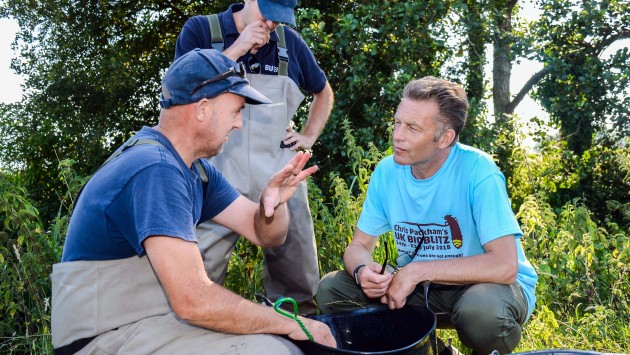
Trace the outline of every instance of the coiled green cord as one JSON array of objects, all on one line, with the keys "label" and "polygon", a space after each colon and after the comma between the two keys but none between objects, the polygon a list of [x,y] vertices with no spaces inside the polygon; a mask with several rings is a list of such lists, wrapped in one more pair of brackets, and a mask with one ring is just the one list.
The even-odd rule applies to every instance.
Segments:
[{"label": "coiled green cord", "polygon": [[[289,297],[285,297],[277,300],[274,304],[274,309],[279,313],[296,321],[307,336],[310,341],[314,341],[312,336],[298,316],[298,308],[297,304],[295,300]],[[279,308],[281,304],[286,301],[293,303],[294,313],[295,314],[291,314]]]}]

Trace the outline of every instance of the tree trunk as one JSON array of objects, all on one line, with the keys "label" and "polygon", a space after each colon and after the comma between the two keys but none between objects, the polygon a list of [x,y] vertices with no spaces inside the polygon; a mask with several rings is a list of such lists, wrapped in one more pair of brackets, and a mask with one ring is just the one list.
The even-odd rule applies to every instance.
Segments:
[{"label": "tree trunk", "polygon": [[512,57],[510,49],[512,42],[511,34],[512,28],[512,12],[518,0],[513,0],[509,1],[495,1],[494,16],[495,28],[494,39],[493,62],[493,92],[494,112],[496,120],[501,122],[504,114],[512,114],[514,110],[510,104],[510,82],[512,65],[511,62]]}]

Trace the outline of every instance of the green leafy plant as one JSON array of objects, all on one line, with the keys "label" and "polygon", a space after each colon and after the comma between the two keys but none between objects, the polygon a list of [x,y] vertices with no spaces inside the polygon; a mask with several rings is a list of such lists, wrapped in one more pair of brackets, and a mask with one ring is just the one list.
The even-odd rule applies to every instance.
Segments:
[{"label": "green leafy plant", "polygon": [[9,175],[2,173],[0,177],[0,218],[3,223],[3,230],[0,235],[0,300],[0,351],[5,352],[28,353],[46,350],[50,351],[50,282],[48,276],[51,271],[51,264],[60,257],[61,247],[43,229],[38,212],[25,197],[25,190]]}]

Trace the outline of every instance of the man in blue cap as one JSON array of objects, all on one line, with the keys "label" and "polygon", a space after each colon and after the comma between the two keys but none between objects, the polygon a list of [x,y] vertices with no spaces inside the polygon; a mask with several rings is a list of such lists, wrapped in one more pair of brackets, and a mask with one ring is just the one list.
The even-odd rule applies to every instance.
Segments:
[{"label": "man in blue cap", "polygon": [[[176,43],[176,58],[195,48],[215,48],[234,60],[245,64],[251,85],[273,101],[271,105],[247,106],[242,114],[246,117],[242,130],[232,135],[229,143],[225,147],[227,154],[212,158],[211,162],[239,192],[251,199],[257,199],[269,177],[291,159],[299,149],[311,149],[329,118],[333,102],[333,93],[324,74],[307,45],[295,30],[279,23],[295,25],[294,10],[297,0],[245,0],[243,4],[232,4],[228,10],[217,15],[191,17],[183,27]],[[308,203],[306,184],[302,184],[289,202],[290,224],[286,242],[280,247],[264,248],[265,264],[263,283],[268,297],[274,300],[284,296],[292,297],[298,302],[300,314],[311,314],[317,311],[313,298],[320,277],[312,218]],[[239,235],[215,223],[205,223],[198,226],[197,233],[206,269],[213,281],[223,283],[230,256]],[[304,97],[300,89],[313,94],[309,115],[300,132],[293,130],[292,119]]]},{"label": "man in blue cap", "polygon": [[[53,265],[52,334],[56,354],[94,354],[255,353],[262,348],[274,354],[300,353],[296,346],[283,335],[296,340],[306,340],[307,336],[298,323],[277,313],[273,309],[246,300],[210,280],[205,272],[195,233],[195,225],[210,219],[238,232],[253,243],[262,246],[277,246],[284,242],[288,226],[287,201],[297,189],[298,184],[316,171],[316,166],[304,169],[310,154],[301,153],[270,178],[257,203],[244,198],[205,159],[221,152],[230,132],[242,126],[242,109],[246,103],[253,105],[269,103],[268,99],[250,86],[244,75],[243,67],[216,51],[196,49],[176,60],[168,70],[162,82],[161,111],[158,126],[143,127],[98,170],[80,193],[69,225],[61,263]],[[304,324],[317,342],[333,346],[335,342],[327,325],[303,317]]]}]

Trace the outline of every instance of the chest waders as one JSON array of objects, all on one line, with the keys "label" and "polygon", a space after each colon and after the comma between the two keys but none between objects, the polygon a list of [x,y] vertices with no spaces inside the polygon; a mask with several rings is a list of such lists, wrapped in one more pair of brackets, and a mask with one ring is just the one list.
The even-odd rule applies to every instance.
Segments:
[{"label": "chest waders", "polygon": [[52,283],[52,336],[56,355],[85,354],[215,354],[239,353],[244,354],[259,354],[261,348],[274,354],[301,354],[298,348],[287,339],[279,336],[263,334],[244,335],[226,334],[190,325],[177,317],[172,309],[146,255],[141,257],[135,256],[127,259],[100,261],[76,261],[53,264]]},{"label": "chest waders", "polygon": [[[134,257],[126,259],[103,261],[76,261],[53,264],[52,281],[51,327],[53,345],[58,353],[60,347],[76,341],[78,347],[69,353],[80,350],[96,336],[111,330],[147,317],[166,314],[171,312],[167,299],[146,257]],[[120,279],[123,274],[126,280]]]},{"label": "chest waders", "polygon": [[[176,317],[169,304],[165,293],[146,255],[115,260],[83,261],[65,262],[54,264],[52,273],[51,330],[55,355],[86,354],[115,354],[119,353],[134,354],[198,354],[210,352],[223,353],[239,352],[245,354],[256,354],[263,348],[279,354],[302,354],[295,345],[283,338],[272,335],[237,335],[220,333],[188,324]],[[126,150],[137,145],[148,144],[162,146],[160,142],[150,139],[131,139],[115,152],[101,167],[117,157]],[[205,190],[208,180],[207,173],[199,161],[194,161]]]},{"label": "chest waders", "polygon": [[[277,26],[278,40],[279,75],[246,74],[250,85],[270,99],[273,103],[264,105],[247,105],[243,111],[243,127],[231,133],[222,153],[209,160],[241,194],[254,201],[258,201],[261,193],[272,175],[284,167],[296,153],[287,148],[281,148],[281,143],[296,111],[304,98],[296,83],[287,76],[289,58],[284,35],[284,26]],[[290,215],[289,229],[285,243],[281,247],[263,249],[265,264],[263,275],[263,283],[268,297],[274,300],[286,296],[290,297],[314,310],[313,299],[319,279],[319,273],[312,218],[308,204],[306,182],[301,182],[293,197],[287,202]],[[234,248],[239,236],[223,226],[209,222],[198,226],[197,235],[206,270],[213,281],[223,284],[230,256]],[[209,20],[213,48],[223,50],[223,40],[217,15],[210,15]]]}]

